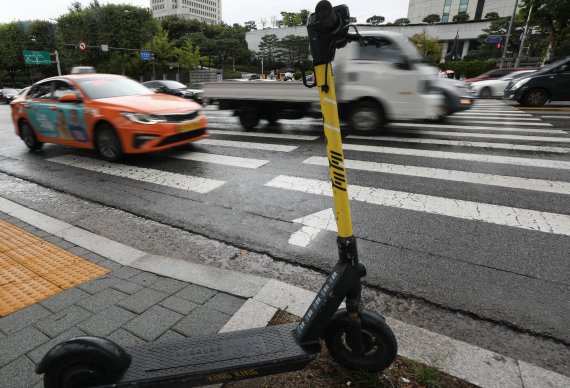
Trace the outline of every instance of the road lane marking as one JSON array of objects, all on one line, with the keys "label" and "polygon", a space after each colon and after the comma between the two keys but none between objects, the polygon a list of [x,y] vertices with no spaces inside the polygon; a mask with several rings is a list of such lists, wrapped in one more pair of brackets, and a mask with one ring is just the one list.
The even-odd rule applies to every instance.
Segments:
[{"label": "road lane marking", "polygon": [[65,155],[47,159],[47,160],[57,163],[101,173],[135,180],[199,193],[207,193],[225,184],[225,181],[223,181],[168,172],[159,170],[106,162],[100,160],[70,155]]},{"label": "road lane marking", "polygon": [[[361,170],[365,171],[409,176],[477,184],[536,191],[570,195],[570,182],[555,181],[488,174],[433,168],[391,164],[345,159],[345,166],[349,169]],[[302,163],[323,166],[329,166],[328,159],[325,157],[312,156]]]},{"label": "road lane marking", "polygon": [[[456,130],[456,129],[471,130],[483,130],[487,131],[510,132],[539,133],[561,133],[565,134],[567,132],[557,129],[542,129],[544,128],[536,129],[526,129],[514,127],[505,127],[497,126],[493,127],[485,126],[475,126],[459,124],[451,124],[447,125],[439,124],[417,123],[390,123],[389,127],[407,128],[409,127],[445,129]],[[494,123],[497,125],[502,123]]]},{"label": "road lane marking", "polygon": [[516,157],[498,156],[477,154],[450,152],[443,151],[425,150],[411,149],[388,147],[348,144],[343,144],[343,149],[345,150],[378,153],[402,155],[421,157],[445,159],[487,163],[507,164],[511,165],[543,168],[562,169],[566,170],[570,168],[570,161],[562,161],[542,159],[537,159]]},{"label": "road lane marking", "polygon": [[299,147],[295,146],[283,145],[275,144],[261,143],[245,142],[225,140],[209,139],[205,139],[195,142],[195,144],[202,145],[209,145],[230,147],[250,149],[255,149],[269,151],[286,152],[290,152]]},{"label": "road lane marking", "polygon": [[540,117],[545,118],[562,118],[566,119],[570,118],[570,116],[556,115],[543,115]]},{"label": "road lane marking", "polygon": [[533,115],[531,114],[520,112],[511,112],[500,113],[478,112],[471,112],[469,109],[468,111],[458,112],[451,115],[448,117],[465,116],[489,116],[512,117],[533,117]]},{"label": "road lane marking", "polygon": [[[466,121],[470,124],[491,124],[498,125],[496,124],[505,125],[531,126],[553,127],[553,125],[549,123],[541,122],[540,119],[531,119],[533,120],[537,120],[540,122],[535,122],[513,121],[506,121],[499,119],[495,120],[491,120],[491,118],[484,120],[473,120],[473,119]],[[454,118],[451,115],[450,118]]]},{"label": "road lane marking", "polygon": [[444,136],[451,137],[459,137],[463,138],[468,137],[474,138],[497,139],[519,140],[528,141],[546,142],[563,143],[570,143],[570,137],[553,137],[541,136],[519,135],[495,134],[485,134],[465,132],[451,132],[427,130],[412,130],[400,129],[395,132],[400,133],[423,135]]},{"label": "road lane marking", "polygon": [[196,152],[187,152],[183,153],[179,153],[174,155],[170,155],[170,157],[178,159],[189,160],[210,163],[253,169],[259,168],[269,162],[269,160],[265,160],[230,156],[225,155]]},{"label": "road lane marking", "polygon": [[[472,147],[496,149],[500,149],[520,151],[548,152],[555,153],[570,153],[570,147],[556,147],[544,146],[522,145],[505,143],[476,142],[457,140],[447,140],[418,138],[409,138],[386,136],[364,136],[350,135],[345,138],[347,139],[364,140],[383,141],[400,142],[408,143],[429,144],[453,146]],[[570,138],[567,139],[570,143]]]},{"label": "road lane marking", "polygon": [[[348,190],[350,199],[361,202],[390,207],[468,220],[477,221],[541,232],[570,236],[570,216],[560,214],[496,205],[397,191],[363,186],[349,185]],[[332,189],[329,181],[280,175],[265,184],[264,186],[332,197]]]},{"label": "road lane marking", "polygon": [[[511,116],[507,117],[492,117],[486,114],[485,121],[476,121],[471,119],[479,119],[483,118],[476,115],[451,115],[446,118],[449,119],[470,119],[469,122],[476,123],[490,123],[490,121],[499,121],[514,120],[518,120],[517,123],[520,121],[541,121],[541,119],[532,117],[515,117]],[[529,125],[531,124],[526,124]]]},{"label": "road lane marking", "polygon": [[508,109],[502,109],[498,110],[494,109],[478,108],[472,108],[468,110],[471,111],[481,112],[496,113],[509,113],[517,112],[516,110]]},{"label": "road lane marking", "polygon": [[305,247],[318,235],[321,230],[327,230],[337,232],[337,227],[333,209],[329,208],[300,218],[292,220],[293,223],[298,223],[303,225],[301,229],[291,235],[288,242],[289,244],[301,247]]},{"label": "road lane marking", "polygon": [[313,141],[319,138],[320,136],[297,135],[289,134],[270,133],[252,132],[229,131],[227,130],[213,130],[209,129],[207,133],[218,135],[222,135],[243,136],[250,137],[273,138],[283,139],[300,140]]},{"label": "road lane marking", "polygon": [[520,106],[518,107],[513,107],[513,109],[520,110],[529,110],[542,111],[540,110],[547,111],[570,111],[570,107],[526,107]]}]

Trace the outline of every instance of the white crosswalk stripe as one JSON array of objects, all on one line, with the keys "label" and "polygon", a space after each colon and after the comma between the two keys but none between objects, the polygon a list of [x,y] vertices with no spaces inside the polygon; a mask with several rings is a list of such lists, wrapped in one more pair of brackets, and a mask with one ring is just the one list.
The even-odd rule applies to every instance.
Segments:
[{"label": "white crosswalk stripe", "polygon": [[[469,124],[473,123],[474,124],[491,124],[498,125],[496,124],[504,125],[533,126],[552,127],[553,125],[549,123],[539,122],[535,122],[513,121],[508,121],[500,119],[492,120],[489,118],[484,120],[468,120]],[[457,121],[452,116],[448,119],[451,121]],[[535,118],[531,120],[536,120]],[[455,125],[457,124],[452,124]]]},{"label": "white crosswalk stripe", "polygon": [[[435,179],[478,184],[502,187],[536,191],[547,192],[570,195],[570,182],[564,182],[547,180],[523,178],[508,176],[503,176],[443,169],[391,164],[345,159],[345,167],[351,169],[382,173],[393,174]],[[325,157],[318,157],[314,156],[305,160],[303,163],[324,166],[328,166],[330,161]]]},{"label": "white crosswalk stripe", "polygon": [[285,145],[264,143],[246,142],[227,140],[205,139],[197,142],[195,144],[204,145],[208,145],[230,147],[264,150],[269,151],[290,152],[298,148],[297,146],[293,146]]},{"label": "white crosswalk stripe", "polygon": [[208,133],[213,134],[239,136],[253,137],[272,138],[284,139],[313,141],[319,138],[319,136],[298,135],[290,134],[271,133],[251,132],[253,131],[245,132],[236,131],[220,130],[209,130]]},{"label": "white crosswalk stripe", "polygon": [[270,160],[266,160],[247,158],[207,153],[195,152],[186,152],[184,153],[178,153],[174,155],[171,155],[171,157],[179,159],[226,165],[237,167],[255,169],[267,164]]},{"label": "white crosswalk stripe", "polygon": [[[401,122],[388,124],[390,127],[405,128],[425,128],[446,129],[451,130],[455,129],[472,130],[492,131],[503,132],[516,132],[539,133],[565,133],[564,131],[557,129],[534,128],[530,129],[515,127],[503,127],[504,124],[513,124],[511,123],[493,123],[497,125],[501,124],[501,126],[484,126],[472,125],[470,121],[468,126],[466,123],[448,124],[413,123]],[[520,125],[519,123],[515,123],[516,125]]]},{"label": "white crosswalk stripe", "polygon": [[566,170],[570,169],[570,161],[563,161],[544,159],[537,159],[517,157],[500,156],[477,154],[452,152],[429,150],[407,149],[403,148],[351,144],[343,144],[343,149],[353,151],[359,151],[376,153],[389,154],[412,156],[430,158],[467,161],[485,163],[510,164],[510,165],[557,169],[562,169]]},{"label": "white crosswalk stripe", "polygon": [[497,117],[493,117],[487,114],[484,121],[475,121],[471,119],[479,119],[483,118],[474,114],[472,115],[462,115],[458,116],[454,115],[448,117],[448,120],[467,120],[474,123],[488,123],[492,121],[501,121],[516,120],[516,123],[527,121],[542,121],[538,118],[519,116]]},{"label": "white crosswalk stripe", "polygon": [[483,116],[492,117],[511,117],[515,118],[534,117],[533,115],[525,113],[509,113],[511,112],[503,113],[496,113],[480,112],[466,111],[464,112],[459,112],[455,113],[450,116],[451,118],[456,117],[479,117]]},{"label": "white crosswalk stripe", "polygon": [[[544,146],[524,145],[505,143],[481,142],[477,142],[461,140],[449,140],[418,138],[410,138],[391,136],[364,136],[350,135],[345,138],[347,139],[385,141],[409,143],[426,144],[456,146],[469,147],[523,151],[562,153],[570,153],[570,147],[556,147]],[[509,139],[526,140],[524,136],[515,136],[506,135]],[[416,132],[420,132],[424,134],[433,134],[433,132],[423,131],[413,131]],[[435,134],[448,134],[445,132],[438,132]],[[464,137],[470,134],[460,134]],[[570,143],[570,138],[565,139]],[[541,137],[533,137],[537,138]],[[551,138],[555,139],[559,138]]]},{"label": "white crosswalk stripe", "polygon": [[115,163],[109,163],[99,160],[71,155],[65,155],[47,159],[47,160],[57,163],[101,173],[135,180],[199,193],[207,193],[223,185],[224,181],[174,173],[154,169],[144,168]]},{"label": "white crosswalk stripe", "polygon": [[[556,137],[521,135],[491,134],[468,132],[463,132],[424,130],[417,130],[399,129],[394,131],[396,133],[402,133],[420,135],[445,136],[448,137],[473,138],[498,139],[532,141],[539,142],[570,143],[570,137]],[[565,134],[565,131],[553,131],[554,134]]]},{"label": "white crosswalk stripe", "polygon": [[[458,218],[495,224],[543,232],[570,236],[570,216],[558,214],[518,208],[481,203],[399,191],[389,190],[379,188],[351,185],[348,189],[350,199],[361,202],[378,205]],[[332,189],[329,181],[296,177],[292,176],[280,175],[265,184],[264,186],[332,197]]]}]

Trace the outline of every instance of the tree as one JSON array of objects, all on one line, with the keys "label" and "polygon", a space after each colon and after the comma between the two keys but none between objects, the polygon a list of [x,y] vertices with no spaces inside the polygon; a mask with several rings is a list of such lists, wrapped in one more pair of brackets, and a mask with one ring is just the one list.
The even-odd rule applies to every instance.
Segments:
[{"label": "tree", "polygon": [[182,67],[188,70],[189,74],[191,70],[196,68],[200,62],[200,56],[201,58],[200,50],[198,46],[194,46],[191,40],[187,39],[185,44],[183,47],[175,49],[175,55],[177,58],[177,63]]},{"label": "tree", "polygon": [[488,12],[484,17],[484,19],[496,19],[500,17],[498,13],[496,12]]},{"label": "tree", "polygon": [[269,34],[262,37],[259,46],[258,45],[259,50],[259,54],[263,56],[270,67],[274,59],[276,51],[278,47],[278,42],[279,40],[276,34]]},{"label": "tree", "polygon": [[433,24],[441,22],[441,17],[437,14],[430,14],[423,19],[423,22],[425,22],[429,24]]},{"label": "tree", "polygon": [[302,61],[306,60],[309,55],[309,44],[308,37],[304,37],[293,35],[288,35],[276,43],[277,48],[276,53],[276,57],[288,63],[288,68],[293,68]]},{"label": "tree", "polygon": [[453,17],[452,21],[455,22],[462,23],[468,21],[470,18],[469,14],[468,14],[465,12],[461,12],[459,13]]},{"label": "tree", "polygon": [[556,49],[560,41],[570,29],[570,2],[566,1],[548,0],[524,0],[520,13],[523,18],[527,17],[531,6],[532,8],[530,24],[536,27],[542,32],[548,34],[549,43],[542,63],[552,62],[556,56]]},{"label": "tree", "polygon": [[401,26],[406,25],[411,23],[409,19],[407,18],[397,18],[393,23],[393,25]]},{"label": "tree", "polygon": [[378,25],[382,24],[385,20],[385,17],[377,15],[374,15],[366,20],[366,22],[367,24]]},{"label": "tree", "polygon": [[255,21],[248,21],[244,23],[244,25],[247,31],[256,30],[257,30],[257,27]]},{"label": "tree", "polygon": [[439,43],[436,38],[431,38],[424,30],[422,33],[413,35],[410,40],[417,48],[424,57],[429,57],[431,62],[434,64],[440,60],[441,56],[441,47]]}]

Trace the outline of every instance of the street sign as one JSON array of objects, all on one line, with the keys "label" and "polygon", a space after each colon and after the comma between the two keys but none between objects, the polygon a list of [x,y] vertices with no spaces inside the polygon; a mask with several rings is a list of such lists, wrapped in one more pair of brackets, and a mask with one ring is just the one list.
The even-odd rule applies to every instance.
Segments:
[{"label": "street sign", "polygon": [[500,36],[489,36],[485,38],[485,43],[492,44],[496,44],[501,42],[502,41],[502,37]]},{"label": "street sign", "polygon": [[50,53],[49,51],[39,51],[23,50],[23,54],[25,62],[25,64],[40,64],[49,65],[52,63]]},{"label": "street sign", "polygon": [[109,50],[108,44],[101,44],[101,51],[106,52]]},{"label": "street sign", "polygon": [[140,54],[141,60],[146,61],[150,60],[151,58],[150,52],[148,51],[141,51]]},{"label": "street sign", "polygon": [[82,41],[80,41],[79,40],[78,47],[80,51],[84,51],[87,49],[87,45],[86,42]]}]

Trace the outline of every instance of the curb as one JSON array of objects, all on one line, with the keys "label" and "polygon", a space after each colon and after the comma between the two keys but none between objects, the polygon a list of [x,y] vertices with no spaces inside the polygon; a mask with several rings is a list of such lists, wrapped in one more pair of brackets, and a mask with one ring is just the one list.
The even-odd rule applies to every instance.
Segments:
[{"label": "curb", "polygon": [[[29,224],[118,263],[141,270],[184,281],[248,299],[219,332],[225,332],[265,326],[279,308],[299,316],[303,315],[316,294],[310,291],[277,280],[199,264],[147,253],[30,209],[4,198],[0,197],[0,211]],[[570,387],[570,378],[523,361],[518,360],[387,317],[387,321],[396,334],[400,355],[410,359],[430,365],[446,373],[484,388]]]}]

